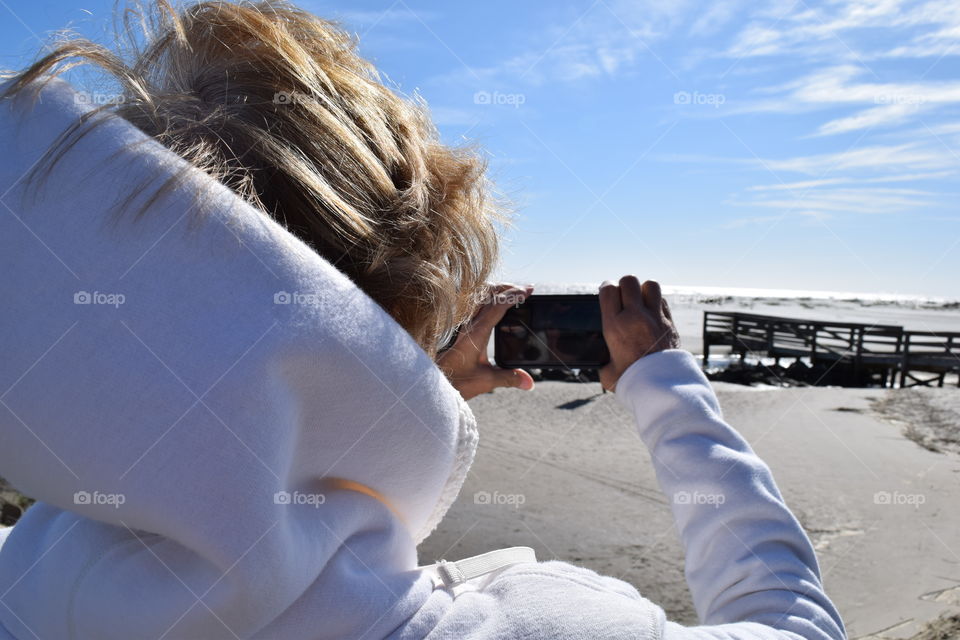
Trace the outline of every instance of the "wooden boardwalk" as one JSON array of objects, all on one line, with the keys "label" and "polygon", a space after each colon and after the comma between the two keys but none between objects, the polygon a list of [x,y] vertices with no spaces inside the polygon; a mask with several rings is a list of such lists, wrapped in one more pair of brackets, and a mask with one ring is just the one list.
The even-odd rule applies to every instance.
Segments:
[{"label": "wooden boardwalk", "polygon": [[728,346],[743,359],[748,355],[773,357],[779,365],[780,358],[806,359],[812,366],[826,365],[827,370],[846,377],[852,386],[858,382],[883,386],[943,386],[948,374],[957,374],[960,388],[960,332],[943,333],[908,331],[897,325],[866,324],[796,319],[739,312],[721,312],[705,311],[703,321],[703,367],[707,368],[711,345]]}]

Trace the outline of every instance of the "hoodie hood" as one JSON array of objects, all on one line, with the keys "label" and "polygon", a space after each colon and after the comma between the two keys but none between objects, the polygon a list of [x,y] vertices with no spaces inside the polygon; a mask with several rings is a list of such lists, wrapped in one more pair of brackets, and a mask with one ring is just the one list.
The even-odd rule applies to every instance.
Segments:
[{"label": "hoodie hood", "polygon": [[[17,638],[336,637],[381,636],[399,624],[431,587],[417,567],[415,545],[429,534],[455,499],[475,453],[477,434],[471,410],[429,357],[396,322],[337,269],[278,224],[129,124],[116,117],[85,134],[51,169],[40,162],[48,147],[89,109],[88,101],[63,81],[53,79],[34,100],[29,94],[0,102],[0,297],[0,474],[38,502],[17,525],[0,552],[0,632]],[[176,188],[152,200],[157,187],[177,175]]]}]

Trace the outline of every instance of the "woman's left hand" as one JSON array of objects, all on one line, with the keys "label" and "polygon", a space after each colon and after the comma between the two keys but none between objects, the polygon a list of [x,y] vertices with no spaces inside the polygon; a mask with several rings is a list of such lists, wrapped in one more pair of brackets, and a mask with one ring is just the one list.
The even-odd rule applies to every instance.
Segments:
[{"label": "woman's left hand", "polygon": [[527,390],[533,389],[535,383],[529,373],[520,369],[503,369],[490,363],[487,353],[487,348],[492,331],[510,307],[524,300],[533,290],[532,286],[523,288],[508,284],[499,284],[489,287],[490,300],[485,303],[470,322],[461,329],[453,345],[437,357],[437,364],[446,375],[451,383],[467,400],[498,387],[512,387]]}]

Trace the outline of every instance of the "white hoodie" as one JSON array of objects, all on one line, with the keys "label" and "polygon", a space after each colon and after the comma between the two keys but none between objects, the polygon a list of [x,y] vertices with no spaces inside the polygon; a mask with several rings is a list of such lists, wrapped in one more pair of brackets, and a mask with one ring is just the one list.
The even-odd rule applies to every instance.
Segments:
[{"label": "white hoodie", "polygon": [[[65,82],[52,81],[35,105],[26,97],[0,103],[0,449],[0,474],[37,500],[0,547],[0,639],[359,638],[843,638],[842,622],[823,591],[811,544],[783,502],[768,469],[722,418],[714,393],[687,352],[669,351],[642,358],[621,377],[616,395],[634,414],[666,494],[724,495],[723,507],[675,499],[674,511],[687,553],[687,577],[703,627],[685,628],[665,620],[663,611],[626,583],[559,562],[509,564],[453,588],[417,563],[416,544],[428,535],[455,499],[476,449],[477,432],[470,408],[411,337],[342,273],[273,221],[124,121],[114,120],[81,138],[45,178],[24,179],[56,138],[89,108]],[[175,173],[183,178],[171,195],[149,203],[152,190]],[[129,196],[128,212],[149,205],[142,217],[112,215]]]}]

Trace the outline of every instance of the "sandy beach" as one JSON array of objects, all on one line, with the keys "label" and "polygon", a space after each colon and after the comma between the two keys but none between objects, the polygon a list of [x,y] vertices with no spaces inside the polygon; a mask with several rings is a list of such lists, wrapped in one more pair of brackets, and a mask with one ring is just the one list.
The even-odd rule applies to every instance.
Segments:
[{"label": "sandy beach", "polygon": [[[929,450],[904,435],[905,425],[880,413],[877,404],[884,400],[887,408],[917,404],[914,390],[808,388],[760,390],[717,382],[716,387],[725,415],[769,464],[784,495],[818,549],[825,586],[843,614],[851,637],[907,638],[942,613],[960,610],[960,511],[960,455]],[[465,557],[498,547],[526,544],[535,548],[539,559],[562,558],[630,582],[680,622],[697,623],[684,580],[682,553],[666,499],[660,494],[646,450],[634,432],[630,418],[610,394],[602,395],[599,385],[544,382],[532,393],[501,389],[471,402],[482,432],[477,461],[457,504],[435,534],[421,546],[421,561]],[[922,391],[937,400],[944,414],[960,419],[960,393],[955,388]]]},{"label": "sandy beach", "polygon": [[[778,484],[818,550],[825,586],[843,614],[851,638],[911,638],[941,614],[960,613],[960,398],[958,388],[925,389],[757,388],[714,382],[726,418],[771,466]],[[475,466],[454,509],[420,549],[422,562],[465,557],[508,545],[532,545],[540,559],[563,559],[630,582],[680,622],[697,624],[683,574],[683,555],[666,499],[659,491],[650,460],[625,410],[596,383],[541,382],[533,393],[501,389],[471,401],[482,436]],[[737,309],[783,316],[902,324],[913,330],[960,329],[960,315],[955,309],[859,302],[731,299],[716,305],[674,296],[674,316],[686,347],[699,354],[702,309]]]}]

